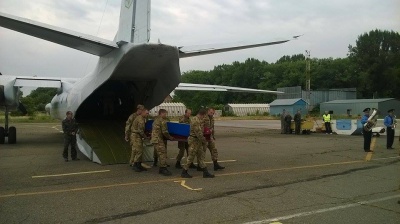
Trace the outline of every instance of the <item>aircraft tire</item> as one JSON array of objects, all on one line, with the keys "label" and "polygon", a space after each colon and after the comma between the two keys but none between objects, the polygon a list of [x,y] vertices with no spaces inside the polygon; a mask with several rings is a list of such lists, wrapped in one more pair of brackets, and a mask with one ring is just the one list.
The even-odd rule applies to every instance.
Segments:
[{"label": "aircraft tire", "polygon": [[16,142],[16,129],[15,127],[11,127],[9,128],[8,137],[8,143],[11,144],[15,144]]},{"label": "aircraft tire", "polygon": [[0,144],[4,144],[5,142],[5,131],[4,127],[0,127]]}]

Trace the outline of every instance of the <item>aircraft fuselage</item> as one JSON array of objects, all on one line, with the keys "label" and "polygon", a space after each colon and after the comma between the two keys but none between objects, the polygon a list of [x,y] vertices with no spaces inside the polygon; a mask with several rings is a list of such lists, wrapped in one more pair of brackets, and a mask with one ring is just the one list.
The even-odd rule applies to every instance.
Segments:
[{"label": "aircraft fuselage", "polygon": [[62,82],[62,91],[54,97],[51,103],[51,115],[56,118],[63,119],[67,110],[73,111],[76,115],[77,119],[87,119],[93,117],[102,107],[104,99],[107,95],[114,94],[113,98],[116,108],[120,107],[118,111],[124,115],[129,116],[136,104],[144,104],[146,107],[151,108],[161,103],[179,84],[181,75],[179,65],[179,53],[177,48],[172,46],[159,44],[134,44],[128,43],[100,58],[94,71],[72,85],[67,82]]}]

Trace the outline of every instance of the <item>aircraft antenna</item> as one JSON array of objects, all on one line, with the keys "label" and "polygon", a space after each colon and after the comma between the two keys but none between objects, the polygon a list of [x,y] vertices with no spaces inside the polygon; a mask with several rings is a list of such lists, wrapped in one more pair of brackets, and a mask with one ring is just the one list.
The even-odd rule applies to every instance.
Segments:
[{"label": "aircraft antenna", "polygon": [[[105,12],[106,9],[108,4],[108,0],[106,0],[106,1],[103,11],[101,19],[97,30],[95,36],[98,36],[99,31],[101,27]],[[92,58],[88,58],[87,60],[86,67],[84,71],[83,77],[84,76],[88,73],[88,67]]]}]

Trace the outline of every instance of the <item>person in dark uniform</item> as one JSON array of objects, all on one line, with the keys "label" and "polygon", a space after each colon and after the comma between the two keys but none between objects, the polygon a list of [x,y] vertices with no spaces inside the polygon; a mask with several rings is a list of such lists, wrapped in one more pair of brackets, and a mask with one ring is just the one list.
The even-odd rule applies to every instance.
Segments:
[{"label": "person in dark uniform", "polygon": [[389,111],[388,109],[388,114],[384,119],[384,125],[386,126],[387,138],[387,143],[386,145],[387,149],[395,149],[391,146],[393,146],[395,131],[395,122],[394,109],[390,109]]},{"label": "person in dark uniform", "polygon": [[74,118],[73,119],[73,114],[71,111],[67,111],[66,116],[66,117],[62,122],[62,127],[64,135],[64,144],[63,157],[66,163],[67,161],[68,163],[68,150],[70,144],[71,146],[71,156],[72,160],[80,160],[77,158],[76,143],[76,134],[78,130],[78,126]]},{"label": "person in dark uniform", "polygon": [[299,135],[300,134],[301,118],[301,112],[299,109],[295,115],[294,114],[295,130],[295,134]]},{"label": "person in dark uniform", "polygon": [[[364,151],[367,152],[373,152],[370,150],[370,146],[372,137],[372,130],[368,131],[366,131],[363,129],[364,145]],[[371,108],[366,108],[363,110],[364,114],[361,119],[361,123],[363,126],[364,128],[364,124],[368,122],[369,115],[370,109]]]},{"label": "person in dark uniform", "polygon": [[288,111],[285,116],[285,134],[291,134],[291,123],[292,117]]},{"label": "person in dark uniform", "polygon": [[281,134],[284,134],[286,129],[285,125],[285,121],[286,111],[284,108],[283,111],[281,115],[280,114],[281,122]]}]

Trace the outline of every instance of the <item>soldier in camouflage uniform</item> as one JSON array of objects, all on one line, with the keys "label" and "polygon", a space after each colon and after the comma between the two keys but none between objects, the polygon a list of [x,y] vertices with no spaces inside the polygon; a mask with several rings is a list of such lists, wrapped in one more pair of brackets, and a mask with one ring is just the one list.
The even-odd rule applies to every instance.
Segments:
[{"label": "soldier in camouflage uniform", "polygon": [[140,104],[137,107],[137,111],[131,114],[126,122],[125,131],[125,140],[128,141],[129,141],[130,134],[130,130],[134,120],[135,120],[137,116],[139,116],[144,108],[144,106]]},{"label": "soldier in camouflage uniform", "polygon": [[[158,161],[158,153],[156,148],[154,148],[153,155],[154,160],[153,162],[153,166],[156,167],[157,167]],[[166,158],[168,158],[167,155],[167,141],[168,140],[164,139],[166,154]],[[165,120],[167,122],[171,121],[170,120],[166,115]],[[166,166],[169,167],[171,166],[167,164]],[[156,117],[157,119],[157,115],[154,119],[154,122]],[[146,121],[147,123],[147,120]]]},{"label": "soldier in camouflage uniform", "polygon": [[165,176],[169,176],[173,174],[167,169],[167,153],[166,148],[167,140],[165,139],[174,140],[174,139],[169,133],[167,127],[167,112],[164,108],[159,110],[159,114],[155,119],[153,123],[152,130],[152,132],[151,143],[154,144],[154,149],[156,152],[160,161],[160,164],[159,173]]},{"label": "soldier in camouflage uniform", "polygon": [[[184,155],[185,150],[188,157],[188,148],[189,146],[187,142],[179,141],[178,144],[179,152],[176,158],[177,161],[175,167],[179,169],[183,168],[182,167],[180,162]],[[185,114],[179,118],[179,123],[191,124],[190,123],[191,110],[186,108],[185,112]]]},{"label": "soldier in camouflage uniform", "polygon": [[71,146],[71,156],[72,160],[80,160],[77,158],[76,143],[76,134],[78,130],[78,126],[74,118],[73,119],[73,114],[71,111],[67,111],[66,116],[66,117],[62,122],[62,128],[64,135],[64,144],[63,157],[66,163],[67,161],[68,163],[68,148],[70,144]]},{"label": "soldier in camouflage uniform", "polygon": [[142,159],[143,149],[144,151],[143,143],[143,139],[147,138],[144,131],[145,131],[145,127],[146,117],[147,117],[149,113],[147,109],[142,109],[141,112],[140,116],[137,116],[133,122],[130,131],[130,138],[132,149],[132,154],[131,158],[133,158],[133,169],[137,172],[146,171],[146,169],[141,165]]},{"label": "soldier in camouflage uniform", "polygon": [[[126,122],[125,131],[125,140],[128,142],[133,142],[131,141],[130,140],[131,132],[131,128],[134,120],[139,116],[144,108],[144,106],[139,104],[137,107],[137,111],[131,114]],[[133,155],[133,151],[132,151],[130,159],[130,165],[133,166],[134,160],[133,162],[134,158]]]},{"label": "soldier in camouflage uniform", "polygon": [[203,129],[204,129],[202,120],[206,114],[206,109],[200,109],[197,115],[190,119],[190,136],[188,137],[189,151],[189,155],[186,163],[183,167],[181,178],[192,178],[192,176],[188,174],[189,165],[193,162],[195,155],[200,160],[198,166],[202,169],[203,173],[203,178],[212,178],[215,176],[209,173],[204,162],[204,146],[207,142],[205,138],[203,133]]},{"label": "soldier in camouflage uniform", "polygon": [[[215,140],[214,118],[213,118],[215,111],[213,108],[209,108],[207,114],[204,118],[203,120],[204,124],[204,128],[205,127],[209,128],[211,132],[210,141],[207,142],[206,146],[209,150],[211,154],[211,158],[213,162],[214,166],[214,171],[220,170],[226,168],[221,166],[218,163],[218,152],[215,146]],[[206,151],[206,150],[207,149],[203,150]]]}]

